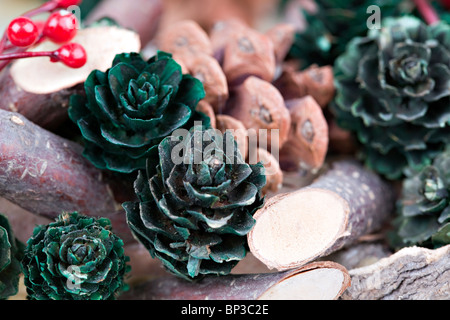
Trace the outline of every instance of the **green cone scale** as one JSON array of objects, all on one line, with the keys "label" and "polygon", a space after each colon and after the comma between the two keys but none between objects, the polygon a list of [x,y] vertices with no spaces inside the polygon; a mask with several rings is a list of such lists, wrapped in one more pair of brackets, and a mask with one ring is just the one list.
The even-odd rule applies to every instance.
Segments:
[{"label": "green cone scale", "polygon": [[124,277],[130,268],[127,264],[129,258],[124,255],[123,241],[113,233],[110,221],[105,218],[96,218],[84,216],[76,212],[61,214],[56,220],[48,225],[39,225],[34,229],[32,237],[28,240],[22,265],[29,300],[113,300],[126,288]]},{"label": "green cone scale", "polygon": [[[153,159],[148,161],[147,173],[141,170],[135,183],[135,190],[139,201],[123,203],[129,226],[135,235],[149,251],[152,256],[161,260],[168,271],[178,276],[189,280],[198,279],[207,274],[222,275],[228,274],[235,265],[246,255],[247,249],[246,235],[254,225],[255,221],[252,216],[256,210],[263,205],[261,190],[266,180],[262,164],[249,165],[244,162],[232,134],[228,131],[223,135],[217,130],[195,126],[181,135],[174,135],[163,140],[159,146],[159,162],[155,165]],[[182,158],[173,157],[182,153]]]},{"label": "green cone scale", "polygon": [[450,139],[450,26],[444,22],[428,26],[415,17],[385,18],[381,30],[371,30],[366,37],[357,37],[350,42],[345,53],[338,58],[334,65],[336,92],[332,107],[339,125],[355,133],[362,145],[367,165],[389,179],[402,178],[406,169],[419,170],[431,163],[433,158],[443,150]]},{"label": "green cone scale", "polygon": [[418,172],[410,175],[403,182],[403,190],[400,202],[400,215],[398,231],[398,235],[403,243],[403,245],[419,245],[434,248],[450,244],[450,147],[448,150],[439,155],[434,159],[433,164]]},{"label": "green cone scale", "polygon": [[140,169],[144,169],[146,160],[152,153],[160,141],[177,129],[184,126],[191,127],[190,121],[202,115],[195,111],[196,104],[206,96],[201,82],[189,75],[183,75],[180,66],[168,53],[158,52],[155,56],[146,61],[137,53],[125,53],[117,55],[112,63],[112,67],[105,72],[96,70],[91,73],[85,82],[85,96],[75,95],[71,97],[71,105],[69,109],[69,115],[73,122],[77,124],[85,141],[85,147],[84,154],[96,167],[122,173],[130,173]]},{"label": "green cone scale", "polygon": [[7,217],[0,213],[0,300],[6,299],[18,293],[19,278],[21,273],[20,261],[23,253],[23,244],[18,241],[14,236],[11,226]]}]

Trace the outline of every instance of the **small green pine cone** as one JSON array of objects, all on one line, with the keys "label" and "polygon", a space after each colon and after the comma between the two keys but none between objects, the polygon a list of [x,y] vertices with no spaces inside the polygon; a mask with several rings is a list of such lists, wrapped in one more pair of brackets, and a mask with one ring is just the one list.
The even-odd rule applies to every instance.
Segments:
[{"label": "small green pine cone", "polygon": [[417,173],[412,174],[403,181],[403,189],[401,198],[399,202],[400,214],[399,220],[398,235],[404,245],[417,245],[435,248],[450,244],[450,148],[435,158],[433,164],[429,166]]},{"label": "small green pine cone", "polygon": [[56,221],[49,224],[37,226],[34,230],[32,237],[28,240],[22,265],[29,300],[114,300],[119,293],[126,288],[124,277],[130,268],[127,264],[129,258],[124,255],[123,241],[111,231],[111,224],[109,219],[88,217],[75,212],[60,215]]},{"label": "small green pine cone", "polygon": [[14,236],[11,226],[6,216],[0,214],[0,300],[6,299],[18,293],[19,278],[21,273],[20,263],[23,253],[23,244],[18,241]]}]

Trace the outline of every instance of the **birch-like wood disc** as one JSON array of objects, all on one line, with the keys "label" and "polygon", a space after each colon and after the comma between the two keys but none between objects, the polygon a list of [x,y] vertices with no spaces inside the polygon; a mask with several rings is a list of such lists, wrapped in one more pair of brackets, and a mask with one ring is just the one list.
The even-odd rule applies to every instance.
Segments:
[{"label": "birch-like wood disc", "polygon": [[394,212],[394,193],[391,186],[380,177],[355,161],[340,161],[333,164],[331,168],[310,185],[299,190],[277,195],[269,199],[264,206],[255,213],[254,217],[256,221],[255,225],[248,235],[248,242],[251,252],[261,261],[271,269],[284,270],[298,267],[353,243],[360,237],[381,228],[387,217]]}]

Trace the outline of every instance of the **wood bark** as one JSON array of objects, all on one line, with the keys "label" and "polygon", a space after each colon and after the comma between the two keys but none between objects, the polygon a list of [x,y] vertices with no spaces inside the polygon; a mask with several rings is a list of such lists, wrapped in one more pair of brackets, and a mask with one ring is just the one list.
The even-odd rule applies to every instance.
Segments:
[{"label": "wood bark", "polygon": [[89,215],[111,216],[118,208],[111,187],[103,173],[92,165],[82,155],[82,146],[60,137],[34,124],[21,115],[16,113],[0,110],[0,195],[28,211],[53,219],[64,211],[77,211]]},{"label": "wood bark", "polygon": [[83,92],[83,86],[80,85],[60,90],[47,94],[36,94],[25,91],[15,82],[10,73],[10,68],[6,68],[0,75],[0,95],[3,99],[0,99],[0,109],[13,112],[18,112],[42,127],[49,129],[55,129],[68,118],[67,111],[70,96],[73,94],[79,94]]},{"label": "wood bark", "polygon": [[[377,262],[381,259],[390,256],[392,253],[387,244],[383,243],[384,237],[380,241],[366,242],[362,241],[331,254],[326,257],[322,258],[322,259],[336,262],[342,265],[349,270],[364,267],[372,264]],[[381,233],[380,236],[384,236]]]},{"label": "wood bark", "polygon": [[413,247],[405,248],[386,258],[384,258],[375,263],[365,267],[353,269],[349,271],[352,279],[352,286],[343,294],[341,298],[347,300],[450,300],[450,244],[438,249],[432,250],[419,247]]},{"label": "wood bark", "polygon": [[301,266],[315,259],[326,256],[344,247],[354,243],[361,237],[381,228],[394,209],[394,193],[391,186],[374,173],[366,169],[358,163],[349,161],[338,161],[325,173],[309,186],[293,192],[276,195],[268,200],[264,206],[255,213],[256,224],[248,235],[248,241],[251,252],[271,269],[284,270]]},{"label": "wood bark", "polygon": [[298,269],[273,273],[247,274],[232,274],[224,276],[208,276],[196,282],[191,282],[169,275],[151,280],[136,286],[119,298],[123,300],[246,300],[307,299],[336,299],[350,286],[350,279],[345,268],[335,262],[316,262]]}]

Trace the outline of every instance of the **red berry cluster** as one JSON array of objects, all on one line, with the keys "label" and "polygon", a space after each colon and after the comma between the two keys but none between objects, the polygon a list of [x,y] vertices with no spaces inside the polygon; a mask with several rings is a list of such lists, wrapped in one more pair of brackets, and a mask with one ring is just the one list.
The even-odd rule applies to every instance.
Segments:
[{"label": "red berry cluster", "polygon": [[[0,71],[13,59],[25,58],[41,56],[49,56],[52,62],[61,62],[72,68],[79,68],[85,65],[87,58],[86,52],[82,46],[76,43],[70,42],[76,35],[79,24],[74,14],[62,9],[81,3],[81,0],[50,0],[39,7],[24,14],[12,20],[0,41],[0,61],[4,61],[0,66]],[[26,50],[46,40],[63,45],[57,50],[49,52],[27,52]],[[46,21],[39,21],[35,22],[30,18],[43,12],[49,12],[50,14]]]}]

